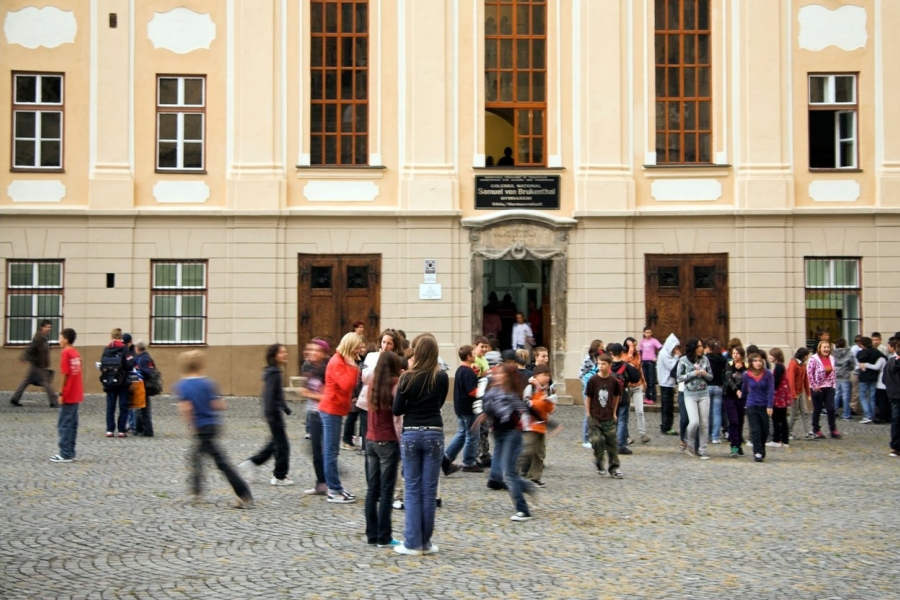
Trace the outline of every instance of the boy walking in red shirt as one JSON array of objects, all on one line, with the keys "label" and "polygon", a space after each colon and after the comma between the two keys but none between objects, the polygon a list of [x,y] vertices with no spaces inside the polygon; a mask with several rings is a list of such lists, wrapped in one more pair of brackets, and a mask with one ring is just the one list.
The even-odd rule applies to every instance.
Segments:
[{"label": "boy walking in red shirt", "polygon": [[81,357],[74,347],[77,332],[70,328],[65,328],[59,338],[59,343],[62,349],[60,367],[60,371],[64,378],[59,400],[58,432],[59,440],[59,453],[49,458],[51,462],[65,463],[74,461],[76,455],[75,451],[78,426],[78,408],[83,399],[83,388],[82,365]]}]

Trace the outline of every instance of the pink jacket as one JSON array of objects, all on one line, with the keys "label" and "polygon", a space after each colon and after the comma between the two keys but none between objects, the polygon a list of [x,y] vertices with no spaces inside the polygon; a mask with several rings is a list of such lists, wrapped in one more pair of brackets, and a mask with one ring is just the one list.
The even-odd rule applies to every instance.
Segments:
[{"label": "pink jacket", "polygon": [[817,354],[813,354],[810,358],[807,365],[807,371],[810,387],[813,391],[827,387],[834,388],[836,384],[836,377],[834,361],[830,356],[826,358],[831,367],[831,372],[827,373],[821,357]]}]

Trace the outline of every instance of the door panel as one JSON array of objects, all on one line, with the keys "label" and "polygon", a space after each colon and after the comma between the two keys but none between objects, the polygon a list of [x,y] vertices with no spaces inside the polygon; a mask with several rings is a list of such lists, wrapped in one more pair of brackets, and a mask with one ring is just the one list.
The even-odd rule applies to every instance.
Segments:
[{"label": "door panel", "polygon": [[681,342],[691,337],[705,338],[714,337],[727,343],[728,320],[727,254],[710,254],[706,255],[645,255],[646,288],[645,295],[647,322],[654,330],[654,335],[661,340],[674,332]]},{"label": "door panel", "polygon": [[315,337],[322,337],[335,347],[342,337],[349,331],[355,321],[365,321],[367,338],[372,338],[377,335],[379,325],[380,297],[380,255],[301,255],[299,260],[298,321],[299,341],[301,345]]}]

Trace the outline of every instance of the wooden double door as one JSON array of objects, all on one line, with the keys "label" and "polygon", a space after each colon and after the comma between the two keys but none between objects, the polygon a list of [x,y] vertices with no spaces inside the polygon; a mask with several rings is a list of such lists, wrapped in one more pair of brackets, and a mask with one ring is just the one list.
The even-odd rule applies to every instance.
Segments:
[{"label": "wooden double door", "polygon": [[690,337],[705,339],[713,337],[719,340],[723,345],[727,344],[729,331],[727,254],[696,254],[662,255],[646,254],[645,259],[646,284],[645,289],[646,323],[653,329],[654,337],[662,341],[673,332],[683,344]]},{"label": "wooden double door", "polygon": [[300,347],[315,337],[326,339],[334,348],[343,336],[352,330],[353,323],[360,321],[366,326],[365,337],[370,341],[375,340],[380,332],[380,288],[381,256],[373,254],[324,255],[316,254],[299,254],[298,330]]}]

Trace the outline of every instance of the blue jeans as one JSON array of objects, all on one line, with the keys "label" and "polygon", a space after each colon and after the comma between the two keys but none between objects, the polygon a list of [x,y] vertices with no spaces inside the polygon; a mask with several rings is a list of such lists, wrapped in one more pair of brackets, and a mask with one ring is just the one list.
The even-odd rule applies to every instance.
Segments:
[{"label": "blue jeans", "polygon": [[325,480],[330,493],[336,494],[344,490],[339,477],[338,466],[338,456],[340,448],[342,417],[320,412],[320,416],[322,423],[322,445]]},{"label": "blue jeans", "polygon": [[401,444],[402,468],[404,480],[404,495],[405,515],[404,544],[407,548],[422,550],[430,548],[434,527],[438,481],[443,455],[443,431],[418,429],[403,431]]},{"label": "blue jeans", "polygon": [[719,440],[722,427],[722,417],[723,391],[721,386],[708,385],[708,389],[710,401],[710,413],[709,417],[710,431],[710,440]]},{"label": "blue jeans", "polygon": [[588,428],[589,430],[588,421],[588,417],[586,416],[584,417],[583,426],[583,443],[589,443],[588,434]]},{"label": "blue jeans", "polygon": [[60,456],[67,459],[74,459],[76,455],[75,449],[78,425],[78,413],[79,403],[66,404],[62,402],[59,407],[58,426],[59,444]]},{"label": "blue jeans", "polygon": [[623,448],[627,447],[629,413],[630,403],[629,396],[627,393],[623,395],[617,408],[617,427],[616,425],[618,447]]},{"label": "blue jeans", "polygon": [[852,389],[852,382],[849,380],[836,380],[835,407],[835,411],[842,407],[843,409],[843,419],[850,419],[852,415],[852,411],[850,402]]},{"label": "blue jeans", "polygon": [[476,461],[479,432],[471,430],[476,417],[475,415],[464,415],[457,417],[458,429],[454,436],[445,450],[445,455],[448,460],[454,461],[462,449],[463,453],[463,459],[462,464],[465,466],[474,466]]},{"label": "blue jeans", "polygon": [[[106,431],[110,433],[115,433],[118,427],[118,433],[126,433],[126,424],[128,412],[129,394],[130,390],[128,385],[126,385],[106,393],[107,404],[106,407]],[[116,419],[116,410],[117,404],[119,411],[118,419]]]},{"label": "blue jeans", "polygon": [[875,382],[867,382],[859,381],[859,397],[864,416],[864,418],[874,420],[875,400],[876,388],[877,386]]},{"label": "blue jeans", "polygon": [[518,429],[503,431],[494,431],[494,461],[502,465],[502,475],[509,489],[509,493],[515,505],[516,511],[531,515],[523,493],[526,484],[521,477],[517,469],[517,463],[522,447],[522,434]]}]

